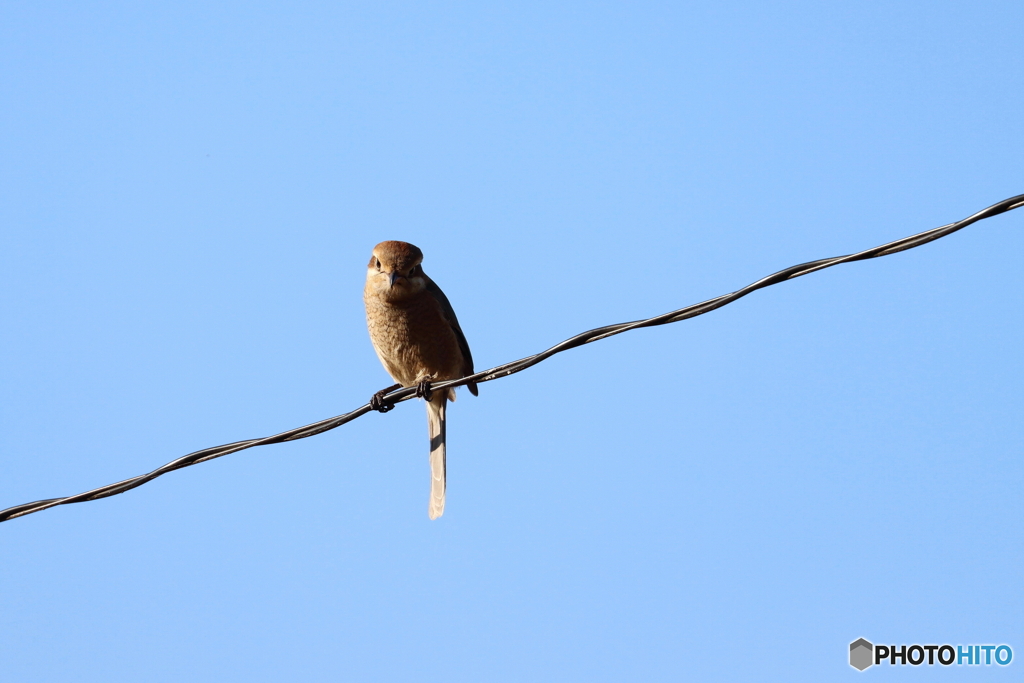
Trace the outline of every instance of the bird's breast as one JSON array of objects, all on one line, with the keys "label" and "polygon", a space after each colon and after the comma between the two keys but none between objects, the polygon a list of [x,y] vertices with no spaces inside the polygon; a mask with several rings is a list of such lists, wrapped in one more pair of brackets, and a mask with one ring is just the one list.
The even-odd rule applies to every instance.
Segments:
[{"label": "bird's breast", "polygon": [[396,302],[389,302],[368,292],[365,297],[368,328],[373,345],[386,369],[396,381],[406,386],[411,386],[430,376],[435,380],[453,379],[461,376],[462,354],[455,333],[436,300],[426,293]]}]

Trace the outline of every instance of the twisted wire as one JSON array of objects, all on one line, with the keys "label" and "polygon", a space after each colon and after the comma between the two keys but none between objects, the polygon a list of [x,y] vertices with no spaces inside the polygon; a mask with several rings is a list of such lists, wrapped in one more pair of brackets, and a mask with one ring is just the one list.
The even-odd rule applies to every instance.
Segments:
[{"label": "twisted wire", "polygon": [[[635,329],[670,324],[705,314],[729,304],[757,290],[844,263],[876,258],[918,247],[956,232],[978,221],[1024,206],[1024,193],[1004,200],[961,220],[853,254],[817,260],[786,268],[730,293],[647,319],[604,326],[583,332],[539,353],[461,378],[432,384],[434,390],[464,385],[469,382],[483,383],[521,372],[559,353]],[[36,501],[15,506],[0,511],[0,523],[60,505],[96,500],[124,493],[167,473],[253,447],[303,439],[334,429],[372,411],[368,402],[351,412],[263,438],[246,440],[203,449],[178,458],[148,473],[71,496]],[[415,397],[416,387],[407,387],[390,392],[383,397],[384,403],[391,406]]]}]

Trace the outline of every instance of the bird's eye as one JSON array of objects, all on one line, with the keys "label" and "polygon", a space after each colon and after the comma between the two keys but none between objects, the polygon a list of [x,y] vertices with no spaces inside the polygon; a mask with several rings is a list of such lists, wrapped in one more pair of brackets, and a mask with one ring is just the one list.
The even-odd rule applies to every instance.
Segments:
[{"label": "bird's eye", "polygon": [[409,273],[409,277],[415,276],[417,273],[417,267],[414,266],[414,267],[410,269]]},{"label": "bird's eye", "polygon": [[378,271],[381,269],[381,263],[378,258],[376,261],[376,267]]}]

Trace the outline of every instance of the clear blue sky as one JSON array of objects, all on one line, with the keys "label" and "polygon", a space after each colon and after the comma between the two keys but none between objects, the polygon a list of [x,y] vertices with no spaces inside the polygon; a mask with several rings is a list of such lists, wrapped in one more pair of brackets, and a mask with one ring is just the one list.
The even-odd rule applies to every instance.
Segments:
[{"label": "clear blue sky", "polygon": [[[365,263],[375,242],[400,238],[423,248],[426,269],[451,298],[481,369],[525,356],[590,327],[648,316],[720,295],[793,263],[855,251],[962,218],[1024,189],[1024,6],[1020,2],[548,3],[41,3],[0,6],[0,507],[77,492],[136,475],[199,448],[277,432],[354,409],[390,382],[368,343],[361,298]],[[911,675],[892,669],[859,674],[846,664],[848,643],[1010,643],[1017,657],[1008,669],[942,671],[955,679],[1011,680],[1024,664],[1024,359],[1024,209],[908,253],[833,269],[762,291],[706,317],[595,343],[466,394],[449,411],[449,503],[443,520],[429,523],[426,411],[414,402],[302,442],[256,449],[171,474],[120,497],[51,510],[0,525],[0,676],[6,681],[643,681],[830,680]]]}]

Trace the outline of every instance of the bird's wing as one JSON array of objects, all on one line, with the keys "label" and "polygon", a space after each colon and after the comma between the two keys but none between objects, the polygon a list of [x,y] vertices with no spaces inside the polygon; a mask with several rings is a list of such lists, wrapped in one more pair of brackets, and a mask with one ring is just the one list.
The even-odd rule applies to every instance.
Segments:
[{"label": "bird's wing", "polygon": [[[424,276],[427,291],[439,304],[445,317],[455,333],[461,351],[466,364],[466,374],[473,374],[473,360],[469,346],[452,306],[440,287],[428,277]],[[469,384],[468,387],[473,394],[477,395],[476,384]]]}]

